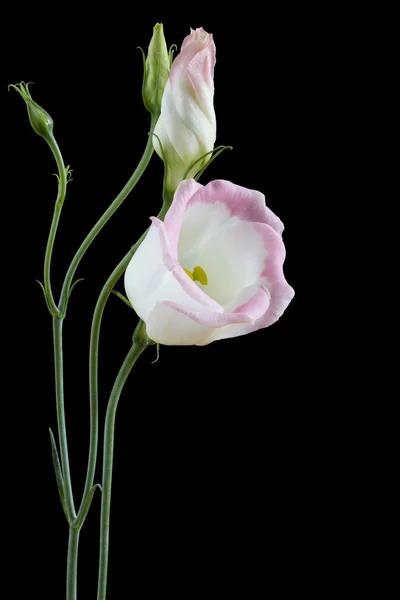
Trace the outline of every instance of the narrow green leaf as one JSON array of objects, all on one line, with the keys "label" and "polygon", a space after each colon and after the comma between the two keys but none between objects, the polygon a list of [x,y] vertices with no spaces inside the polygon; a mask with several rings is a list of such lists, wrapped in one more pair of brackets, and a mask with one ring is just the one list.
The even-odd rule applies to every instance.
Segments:
[{"label": "narrow green leaf", "polygon": [[72,170],[69,164],[65,169],[66,181],[66,183],[68,183],[73,180],[72,176],[73,170],[73,168]]},{"label": "narrow green leaf", "polygon": [[67,512],[65,507],[64,490],[64,479],[55,441],[53,433],[50,427],[49,430],[51,443],[52,455],[54,469],[56,477],[57,485],[60,499],[63,510],[68,522],[68,517]]},{"label": "narrow green leaf", "polygon": [[46,291],[44,286],[40,280],[36,280],[37,282],[40,286],[43,292],[46,302],[47,302],[47,296]]},{"label": "narrow green leaf", "polygon": [[75,528],[79,530],[82,526],[86,518],[92,502],[94,494],[98,487],[102,492],[102,488],[100,484],[95,484],[90,490],[87,495],[82,508],[81,514],[77,516],[75,520],[72,525]]},{"label": "narrow green leaf", "polygon": [[40,286],[43,292],[46,305],[50,313],[52,315],[49,303],[47,298],[47,294],[44,286],[41,282],[40,280],[36,280],[37,282]]}]

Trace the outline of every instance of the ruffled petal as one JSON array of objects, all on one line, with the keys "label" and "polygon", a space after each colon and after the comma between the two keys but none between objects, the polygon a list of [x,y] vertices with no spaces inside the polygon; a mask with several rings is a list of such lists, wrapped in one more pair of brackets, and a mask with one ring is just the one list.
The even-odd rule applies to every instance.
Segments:
[{"label": "ruffled petal", "polygon": [[276,322],[282,315],[294,296],[294,290],[284,279],[275,283],[271,295],[270,303],[266,312],[258,319],[252,323],[248,323],[236,325],[231,325],[216,331],[212,341],[236,337],[250,333],[269,326]]},{"label": "ruffled petal", "polygon": [[226,209],[226,219],[235,218],[241,221],[264,223],[272,227],[277,233],[281,234],[284,228],[282,221],[265,205],[265,195],[256,190],[248,189],[225,180],[214,180],[196,192],[187,204],[184,222],[191,216],[188,213],[195,205],[204,204],[210,209],[215,205],[223,205]]},{"label": "ruffled petal", "polygon": [[269,291],[260,286],[252,289],[250,298],[235,311],[231,313],[219,313],[193,308],[171,301],[157,303],[146,322],[148,335],[156,342],[167,345],[205,345],[213,341],[221,328],[225,329],[233,324],[250,324],[267,311],[270,300]]},{"label": "ruffled petal", "polygon": [[214,330],[196,323],[189,317],[182,313],[177,311],[166,303],[157,303],[149,314],[146,323],[146,327],[147,333],[151,339],[161,344],[168,345],[205,345],[211,342]]},{"label": "ruffled petal", "polygon": [[153,223],[145,239],[133,257],[125,273],[125,287],[128,298],[140,318],[147,322],[148,316],[157,302],[168,300],[184,304],[193,308],[223,312],[222,307],[199,288],[186,274],[176,260],[171,250],[163,223],[157,219],[153,218]]},{"label": "ruffled petal", "polygon": [[180,183],[176,191],[173,203],[166,216],[165,223],[171,243],[175,247],[179,237],[178,258],[187,269],[186,263],[191,264],[196,256],[212,237],[222,229],[241,222],[257,222],[271,226],[280,235],[283,230],[283,224],[277,216],[265,206],[265,196],[257,191],[244,188],[223,180],[217,180],[203,186],[192,180],[187,180]]}]

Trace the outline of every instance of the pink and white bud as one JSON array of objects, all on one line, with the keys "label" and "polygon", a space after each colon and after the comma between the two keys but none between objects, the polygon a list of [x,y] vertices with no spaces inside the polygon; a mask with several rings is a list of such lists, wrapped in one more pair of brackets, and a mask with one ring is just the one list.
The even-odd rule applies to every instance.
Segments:
[{"label": "pink and white bud", "polygon": [[[189,167],[200,157],[213,150],[216,137],[216,120],[213,102],[214,92],[214,71],[216,50],[212,35],[199,28],[184,39],[180,53],[173,62],[162,99],[161,114],[154,132],[153,143],[156,151],[165,161],[167,168],[167,189],[173,193],[180,182],[185,176]],[[196,163],[186,177],[191,178],[204,167],[210,156],[208,156]],[[157,136],[161,143],[161,148]]]}]

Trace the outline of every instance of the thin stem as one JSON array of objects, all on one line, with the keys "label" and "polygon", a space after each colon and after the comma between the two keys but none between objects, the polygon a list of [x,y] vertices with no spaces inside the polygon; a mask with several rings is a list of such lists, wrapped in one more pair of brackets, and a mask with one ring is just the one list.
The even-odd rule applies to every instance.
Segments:
[{"label": "thin stem", "polygon": [[66,586],[66,600],[77,600],[77,573],[78,553],[80,530],[73,528],[75,527],[70,526],[69,533],[67,565]]},{"label": "thin stem", "polygon": [[45,253],[44,268],[44,285],[46,292],[47,299],[50,311],[53,316],[60,316],[60,311],[55,303],[52,291],[50,274],[51,266],[51,262],[54,243],[63,204],[66,196],[67,176],[63,159],[57,143],[52,135],[47,140],[55,158],[58,169],[58,192],[48,239]]},{"label": "thin stem", "polygon": [[[45,256],[45,288],[48,292],[48,301],[53,317],[55,373],[57,396],[57,415],[61,460],[65,489],[65,502],[68,519],[71,524],[76,518],[70,473],[65,417],[63,387],[62,325],[65,314],[71,283],[77,268],[86,251],[97,235],[128,195],[140,178],[148,164],[153,153],[152,134],[157,119],[152,118],[151,125],[151,130],[142,159],[129,181],[114,201],[92,229],[81,245],[74,257],[66,275],[60,297],[59,308],[55,305],[51,289],[50,276],[50,267],[52,251],[62,206],[65,198],[67,179],[67,174],[61,154],[55,141],[51,147],[56,158],[59,171],[59,191],[55,207],[54,214]],[[87,474],[84,493],[79,511],[79,517],[81,517],[87,497],[93,484],[97,456],[98,436],[98,414],[97,389],[95,402],[91,392],[90,411],[90,444]],[[70,532],[67,568],[67,600],[75,600],[77,585],[77,567],[79,536],[79,530],[71,527]],[[97,357],[96,359],[96,385],[97,383]]]},{"label": "thin stem", "polygon": [[154,152],[152,136],[156,124],[157,118],[152,116],[150,130],[146,147],[142,157],[136,169],[127,183],[103,215],[98,221],[86,237],[74,257],[67,272],[62,289],[60,297],[59,307],[62,314],[65,312],[68,299],[68,293],[75,273],[85,253],[90,245],[101,230],[115,212],[126,198],[141,177],[147,166]]},{"label": "thin stem", "polygon": [[64,486],[65,504],[69,522],[72,522],[76,515],[75,511],[70,473],[68,449],[64,403],[63,368],[63,357],[62,334],[63,320],[53,316],[53,332],[54,354],[55,377],[58,432],[59,439],[62,470],[64,481]]},{"label": "thin stem", "polygon": [[110,518],[112,475],[113,464],[115,419],[120,395],[127,378],[136,361],[149,343],[143,337],[138,337],[133,339],[133,344],[122,365],[114,384],[110,397],[106,414],[104,434],[103,467],[101,510],[100,543],[100,554],[98,588],[97,600],[106,600],[106,595],[108,564],[109,538]]},{"label": "thin stem", "polygon": [[[148,228],[120,262],[111,274],[102,289],[96,304],[92,321],[90,341],[89,358],[90,421],[90,439],[88,463],[84,492],[78,514],[78,518],[81,515],[86,497],[93,485],[97,457],[98,437],[98,361],[100,330],[105,307],[112,290],[125,271],[132,257],[147,235]],[[169,207],[169,206],[164,202],[158,216],[162,221]]]},{"label": "thin stem", "polygon": [[109,277],[104,286],[97,301],[92,321],[89,356],[89,377],[90,399],[90,437],[89,454],[87,471],[84,492],[78,514],[79,517],[83,509],[85,499],[93,485],[97,457],[98,437],[98,363],[99,341],[101,324],[104,311],[107,301],[112,290],[125,271],[131,259],[147,233],[146,231],[120,262]]},{"label": "thin stem", "polygon": [[55,303],[52,291],[51,285],[50,272],[52,252],[61,212],[61,207],[57,204],[55,204],[54,211],[45,254],[44,271],[44,283],[48,305],[52,316],[59,316],[59,311],[57,306]]}]

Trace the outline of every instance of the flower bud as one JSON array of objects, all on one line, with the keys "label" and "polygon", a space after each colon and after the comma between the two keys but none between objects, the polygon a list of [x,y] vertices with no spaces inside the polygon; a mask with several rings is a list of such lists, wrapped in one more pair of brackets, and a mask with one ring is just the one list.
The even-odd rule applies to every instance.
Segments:
[{"label": "flower bud", "polygon": [[170,67],[170,59],[165,40],[162,24],[157,23],[154,27],[152,38],[149,45],[147,58],[144,61],[144,76],[142,92],[143,99],[146,109],[154,115],[159,116],[161,109],[161,103],[166,81],[167,83]]},{"label": "flower bud", "polygon": [[161,114],[155,127],[153,143],[155,150],[164,161],[166,169],[166,188],[173,193],[182,179],[192,177],[205,166],[211,156],[205,156],[213,150],[216,137],[216,120],[213,102],[214,92],[214,70],[216,50],[212,35],[199,28],[184,39],[180,53],[173,62],[162,100]]},{"label": "flower bud", "polygon": [[47,140],[52,137],[53,125],[53,120],[49,114],[40,106],[35,101],[34,103],[28,88],[29,84],[22,82],[18,84],[8,86],[13,88],[21,95],[27,106],[28,114],[31,125],[35,132]]}]

